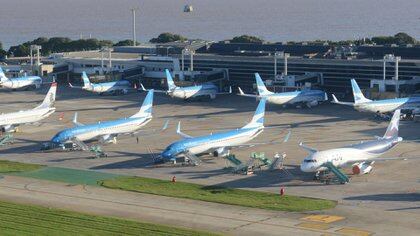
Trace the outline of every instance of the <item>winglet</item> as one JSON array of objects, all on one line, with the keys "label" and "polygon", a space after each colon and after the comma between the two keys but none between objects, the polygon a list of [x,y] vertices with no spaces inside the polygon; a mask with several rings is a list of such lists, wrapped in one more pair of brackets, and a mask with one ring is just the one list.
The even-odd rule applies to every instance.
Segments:
[{"label": "winglet", "polygon": [[83,126],[83,124],[79,123],[78,120],[78,112],[75,112],[74,116],[72,121],[74,125],[79,126]]},{"label": "winglet", "polygon": [[239,87],[238,86],[239,94],[240,95],[244,95],[245,94],[241,88]]},{"label": "winglet", "polygon": [[147,91],[143,85],[144,84],[140,83],[141,90],[146,91]]},{"label": "winglet", "polygon": [[177,134],[185,138],[194,138],[191,136],[186,134],[181,131],[181,121],[179,121],[178,124],[176,132]]},{"label": "winglet", "polygon": [[309,147],[303,144],[303,142],[301,142],[300,141],[299,146],[311,154],[314,153],[318,152],[317,150]]},{"label": "winglet", "polygon": [[339,102],[335,95],[333,93],[332,96],[333,100],[332,103],[339,103]]}]

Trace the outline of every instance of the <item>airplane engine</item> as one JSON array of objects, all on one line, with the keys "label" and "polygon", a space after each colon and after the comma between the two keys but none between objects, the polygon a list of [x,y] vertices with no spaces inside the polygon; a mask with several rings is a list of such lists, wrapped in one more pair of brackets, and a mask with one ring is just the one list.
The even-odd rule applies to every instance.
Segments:
[{"label": "airplane engine", "polygon": [[123,89],[122,92],[124,94],[128,94],[128,89]]},{"label": "airplane engine", "polygon": [[315,106],[319,105],[318,104],[318,101],[316,100],[312,101],[306,103],[307,107],[310,107],[308,108]]},{"label": "airplane engine", "polygon": [[10,125],[6,125],[8,126],[1,127],[1,131],[4,133],[9,133],[16,132],[16,128]]},{"label": "airplane engine", "polygon": [[370,173],[371,172],[373,168],[371,164],[374,164],[372,163],[368,164],[363,162],[355,165],[353,165],[352,170],[353,174],[357,175],[361,175]]},{"label": "airplane engine", "polygon": [[223,148],[219,148],[213,152],[213,156],[216,157],[224,157],[228,155],[230,154],[228,153],[230,153],[228,149]]}]

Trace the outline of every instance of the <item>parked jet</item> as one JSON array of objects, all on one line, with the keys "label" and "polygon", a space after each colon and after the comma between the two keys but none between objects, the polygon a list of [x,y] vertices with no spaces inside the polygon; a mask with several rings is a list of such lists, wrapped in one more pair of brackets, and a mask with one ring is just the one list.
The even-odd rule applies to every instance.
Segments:
[{"label": "parked jet", "polygon": [[333,103],[344,105],[353,106],[357,110],[363,112],[371,112],[379,114],[390,113],[398,109],[403,109],[410,110],[414,113],[420,113],[420,97],[412,97],[389,99],[379,100],[375,101],[365,98],[358,85],[356,81],[352,78],[351,82],[354,99],[354,103],[348,102],[344,102],[338,101],[334,94],[332,95],[333,99]]},{"label": "parked jet", "polygon": [[268,103],[283,105],[290,104],[303,104],[309,107],[315,106],[324,101],[328,100],[327,94],[320,90],[306,90],[290,92],[276,93],[269,91],[266,87],[259,74],[255,73],[256,80],[258,93],[257,95],[251,94],[245,94],[240,87],[238,87],[240,96],[253,97],[258,99],[265,98]]},{"label": "parked jet", "polygon": [[77,114],[76,112],[73,121],[75,127],[65,129],[57,133],[51,140],[51,147],[46,147],[44,148],[60,147],[64,149],[66,148],[66,144],[73,144],[73,146],[78,146],[82,149],[86,149],[87,146],[83,142],[88,140],[97,139],[102,143],[116,143],[117,136],[122,135],[133,134],[139,131],[139,129],[152,120],[153,90],[148,92],[148,93],[139,111],[130,117],[111,121],[100,122],[92,124],[82,124],[77,121]]},{"label": "parked jet", "polygon": [[225,156],[229,154],[230,149],[237,147],[248,146],[254,146],[258,144],[245,144],[259,135],[264,129],[264,127],[265,99],[262,99],[259,104],[250,123],[239,129],[228,131],[197,137],[193,137],[181,132],[180,123],[178,125],[177,134],[185,138],[170,145],[162,152],[160,157],[164,161],[171,161],[176,160],[177,157],[182,156],[187,157],[193,164],[199,164],[199,159],[195,156],[200,154],[211,153],[215,156]]},{"label": "parked jet", "polygon": [[42,83],[42,81],[41,77],[37,76],[27,76],[15,78],[7,78],[4,72],[0,66],[0,86],[5,88],[12,89],[33,88],[37,89],[41,87]]},{"label": "parked jet", "polygon": [[[170,97],[174,98],[187,99],[195,97],[205,96],[209,96],[211,99],[215,99],[217,94],[227,94],[225,93],[219,93],[218,90],[217,86],[211,83],[206,83],[199,85],[183,87],[180,87],[176,86],[170,73],[166,68],[165,72],[168,86],[168,90],[164,91],[160,90],[155,90],[155,92],[164,93],[168,94]],[[142,90],[147,91],[142,84],[141,83]],[[228,93],[231,93],[231,89],[230,87],[230,92]]]},{"label": "parked jet", "polygon": [[[127,94],[129,89],[131,89],[131,86],[129,81],[125,80],[120,80],[111,82],[97,83],[91,83],[86,73],[82,72],[82,77],[84,85],[81,87],[77,87],[84,90],[96,93],[99,93],[100,95],[108,93],[115,94],[119,93],[126,94]],[[73,86],[73,85],[69,83],[69,84],[71,88],[75,88],[78,86]]]},{"label": "parked jet", "polygon": [[54,113],[55,109],[54,104],[56,96],[57,83],[52,83],[50,88],[46,96],[41,104],[33,109],[10,113],[0,115],[0,127],[3,132],[15,132],[18,126],[23,124],[34,123],[38,122],[44,119]]},{"label": "parked jet", "polygon": [[379,137],[375,140],[367,141],[339,148],[320,151],[308,147],[301,143],[299,145],[304,149],[309,152],[309,156],[305,158],[301,164],[300,169],[304,172],[320,172],[328,169],[326,165],[331,164],[335,167],[341,167],[352,166],[353,174],[368,174],[372,169],[372,164],[376,161],[380,161],[397,159],[399,158],[377,158],[380,156],[403,140],[398,134],[400,114],[400,110],[396,110],[383,137]]}]

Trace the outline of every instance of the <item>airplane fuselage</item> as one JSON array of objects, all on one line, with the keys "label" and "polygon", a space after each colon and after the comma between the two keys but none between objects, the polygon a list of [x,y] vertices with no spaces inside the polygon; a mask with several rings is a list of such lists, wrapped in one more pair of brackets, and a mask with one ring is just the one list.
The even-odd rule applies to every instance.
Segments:
[{"label": "airplane fuselage", "polygon": [[55,109],[56,108],[37,108],[35,109],[22,111],[4,114],[0,114],[0,127],[9,127],[27,123],[34,123],[46,118],[47,117],[53,113],[54,113]]},{"label": "airplane fuselage", "polygon": [[42,83],[42,79],[40,77],[36,76],[27,76],[29,77],[24,77],[14,78],[8,79],[1,82],[0,86],[5,88],[12,89],[18,89],[27,87],[31,86],[35,86],[35,88],[39,88],[40,87]]},{"label": "airplane fuselage", "polygon": [[260,134],[263,130],[263,126],[255,128],[245,128],[224,132],[217,133],[198,137],[184,139],[173,143],[167,147],[161,155],[164,159],[169,160],[176,158],[176,157],[186,153],[190,153],[195,155],[205,153],[209,153],[219,149],[222,149],[240,145],[250,141]]},{"label": "airplane fuselage", "polygon": [[355,109],[362,112],[385,113],[393,112],[397,109],[404,109],[413,110],[420,109],[420,97],[411,97],[407,98],[400,98],[372,101],[354,104]]},{"label": "airplane fuselage", "polygon": [[213,99],[215,98],[218,91],[218,89],[215,85],[211,84],[204,84],[200,85],[184,87],[177,87],[168,93],[172,97],[183,99],[186,99],[194,97],[203,96],[211,96],[209,97]]},{"label": "airplane fuselage", "polygon": [[58,133],[52,138],[51,142],[57,144],[61,144],[68,143],[72,142],[72,139],[77,139],[81,141],[85,141],[90,140],[97,138],[101,136],[122,134],[135,132],[152,120],[151,116],[149,117],[129,118],[125,118],[112,121],[99,122],[94,124],[90,124],[77,126],[63,130]]},{"label": "airplane fuselage", "polygon": [[303,172],[315,172],[327,170],[328,169],[323,165],[330,162],[335,166],[338,167],[345,167],[350,164],[354,164],[356,159],[358,162],[369,161],[374,161],[374,157],[375,158],[383,154],[395,146],[399,142],[403,139],[399,138],[380,139],[368,141],[340,148],[326,150],[313,153],[304,159],[300,167]]},{"label": "airplane fuselage", "polygon": [[306,103],[321,102],[326,100],[326,96],[325,92],[318,90],[302,90],[304,91],[299,91],[280,93],[275,93],[267,95],[263,95],[259,96],[262,97],[266,98],[269,103],[282,105],[287,104]]},{"label": "airplane fuselage", "polygon": [[90,86],[83,87],[85,90],[97,93],[107,93],[117,91],[124,91],[124,93],[127,93],[130,88],[130,82],[125,80],[118,80],[120,81],[101,83],[94,83],[90,84]]}]

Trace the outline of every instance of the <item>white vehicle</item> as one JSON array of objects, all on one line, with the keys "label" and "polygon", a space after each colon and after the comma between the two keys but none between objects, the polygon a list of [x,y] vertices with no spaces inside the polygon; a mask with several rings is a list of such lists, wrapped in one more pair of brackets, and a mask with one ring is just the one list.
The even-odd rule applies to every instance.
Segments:
[{"label": "white vehicle", "polygon": [[379,100],[375,101],[365,98],[359,87],[357,83],[354,79],[351,79],[351,82],[354,99],[354,103],[348,102],[342,102],[337,99],[334,94],[332,95],[333,99],[332,103],[350,106],[354,107],[357,110],[363,112],[370,112],[379,114],[390,113],[398,109],[410,110],[414,113],[420,113],[420,97],[412,97],[389,99]]},{"label": "white vehicle", "polygon": [[257,95],[251,94],[245,94],[239,86],[238,88],[240,93],[237,95],[248,97],[254,97],[258,99],[262,99],[262,98],[266,99],[268,103],[276,104],[281,105],[292,104],[302,104],[308,107],[312,107],[317,105],[321,102],[328,100],[327,95],[324,91],[307,89],[300,91],[277,93],[272,92],[267,89],[259,74],[255,73],[256,82],[257,86],[258,93]]},{"label": "white vehicle", "polygon": [[[211,99],[215,99],[217,94],[228,94],[226,93],[220,93],[218,92],[218,88],[212,83],[206,83],[199,85],[183,87],[180,87],[176,86],[170,73],[167,69],[165,71],[168,88],[169,89],[165,91],[161,90],[155,90],[155,92],[164,93],[168,94],[170,97],[175,98],[184,99],[184,100],[195,97],[206,96],[210,97]],[[147,91],[142,84],[141,85],[142,90]],[[231,92],[231,87],[229,92],[230,94]]]},{"label": "white vehicle", "polygon": [[41,77],[37,76],[27,76],[15,78],[7,78],[4,73],[4,72],[0,66],[0,86],[4,88],[11,89],[12,89],[32,88],[36,89],[40,88],[42,84],[42,80]]},{"label": "white vehicle", "polygon": [[18,126],[23,124],[34,123],[38,122],[46,118],[56,111],[54,106],[56,95],[57,83],[52,83],[50,88],[46,96],[41,105],[40,105],[33,109],[10,113],[0,115],[0,125],[2,132],[15,132]]},{"label": "white vehicle", "polygon": [[81,87],[73,86],[73,85],[69,83],[70,87],[73,88],[81,88],[81,89],[95,93],[102,94],[110,93],[111,94],[116,94],[118,93],[127,94],[128,92],[131,88],[130,82],[126,80],[120,80],[111,82],[97,83],[91,83],[86,73],[82,72],[82,77],[84,85]]},{"label": "white vehicle", "polygon": [[388,127],[383,137],[379,137],[375,140],[361,142],[357,144],[350,145],[345,147],[320,151],[314,149],[306,146],[300,143],[301,147],[308,151],[310,155],[304,159],[299,168],[304,172],[318,172],[327,170],[327,162],[338,168],[352,166],[354,174],[367,174],[373,169],[372,165],[375,161],[379,161],[400,159],[402,158],[380,158],[378,157],[386,152],[403,140],[398,134],[400,114],[400,110],[396,110]]}]

